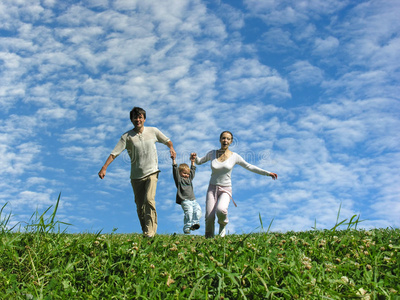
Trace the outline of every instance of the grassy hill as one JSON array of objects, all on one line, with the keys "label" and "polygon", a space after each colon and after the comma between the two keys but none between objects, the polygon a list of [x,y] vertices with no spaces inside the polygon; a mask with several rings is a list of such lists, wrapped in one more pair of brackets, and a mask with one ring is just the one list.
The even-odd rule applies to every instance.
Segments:
[{"label": "grassy hill", "polygon": [[[39,216],[21,232],[16,232],[7,228],[8,216],[0,220],[0,299],[7,299],[399,299],[400,283],[400,229],[357,230],[354,222],[341,222],[330,230],[314,230],[303,232],[263,232],[244,235],[229,235],[223,238],[206,239],[202,236],[168,235],[158,235],[152,239],[144,238],[138,234],[67,234],[56,230],[55,211],[48,219]],[[340,231],[340,225],[347,227]]]}]

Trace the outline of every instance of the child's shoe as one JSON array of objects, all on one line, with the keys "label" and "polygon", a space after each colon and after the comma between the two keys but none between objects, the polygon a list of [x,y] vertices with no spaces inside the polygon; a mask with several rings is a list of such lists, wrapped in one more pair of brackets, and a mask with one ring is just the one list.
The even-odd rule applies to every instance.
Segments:
[{"label": "child's shoe", "polygon": [[200,224],[193,224],[190,229],[193,230],[198,230],[200,228]]},{"label": "child's shoe", "polygon": [[224,237],[226,234],[226,225],[220,225],[219,230],[219,235],[220,237]]}]

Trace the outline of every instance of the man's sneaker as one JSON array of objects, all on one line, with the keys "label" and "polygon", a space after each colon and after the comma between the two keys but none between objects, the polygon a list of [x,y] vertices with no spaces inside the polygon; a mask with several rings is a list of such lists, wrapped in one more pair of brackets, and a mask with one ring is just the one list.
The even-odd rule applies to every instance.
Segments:
[{"label": "man's sneaker", "polygon": [[200,224],[195,224],[193,225],[192,225],[190,229],[193,230],[198,230],[200,228]]},{"label": "man's sneaker", "polygon": [[190,230],[186,231],[184,231],[184,234],[190,234]]}]

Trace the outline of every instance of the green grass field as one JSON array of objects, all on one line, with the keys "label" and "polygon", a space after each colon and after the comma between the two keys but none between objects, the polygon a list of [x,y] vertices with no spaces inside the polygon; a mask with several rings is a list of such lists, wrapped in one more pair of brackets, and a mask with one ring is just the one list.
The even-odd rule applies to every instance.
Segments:
[{"label": "green grass field", "polygon": [[228,235],[223,238],[206,239],[200,236],[174,235],[158,235],[152,239],[143,238],[140,234],[105,234],[97,233],[67,234],[59,230],[60,223],[54,219],[59,201],[50,217],[46,218],[45,213],[33,215],[32,222],[24,227],[24,232],[6,227],[10,216],[1,217],[0,222],[1,247],[0,254],[0,299],[7,299],[399,299],[400,283],[400,229],[390,229],[360,230],[352,220],[339,222],[331,230],[312,230],[304,232],[275,233],[259,228],[259,232],[245,235]]}]

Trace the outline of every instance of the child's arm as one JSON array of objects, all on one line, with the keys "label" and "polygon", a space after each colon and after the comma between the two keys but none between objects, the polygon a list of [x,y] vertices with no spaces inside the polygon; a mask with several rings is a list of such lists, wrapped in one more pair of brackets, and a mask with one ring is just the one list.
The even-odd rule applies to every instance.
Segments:
[{"label": "child's arm", "polygon": [[176,158],[176,153],[175,155],[171,155],[172,163],[172,168],[173,166],[172,170],[174,181],[176,186],[178,187],[179,177],[179,175],[178,166],[177,166],[175,158]]},{"label": "child's arm", "polygon": [[197,155],[196,153],[191,153],[190,158],[191,162],[190,179],[190,180],[194,180],[193,179],[195,175],[195,171],[196,169],[195,162]]}]

